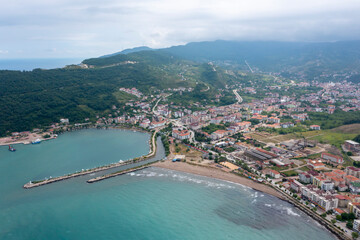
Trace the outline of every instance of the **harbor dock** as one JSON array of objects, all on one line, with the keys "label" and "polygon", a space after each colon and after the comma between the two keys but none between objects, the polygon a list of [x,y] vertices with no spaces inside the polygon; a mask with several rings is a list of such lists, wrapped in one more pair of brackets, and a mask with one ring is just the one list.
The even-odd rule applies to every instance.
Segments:
[{"label": "harbor dock", "polygon": [[146,155],[123,162],[114,163],[107,165],[90,169],[85,170],[78,172],[53,178],[44,179],[44,180],[35,181],[31,181],[27,183],[23,186],[23,188],[28,189],[56,182],[62,181],[68,179],[82,176],[97,172],[104,171],[110,169],[128,165],[131,164],[143,161],[154,156],[155,156],[157,149],[156,143],[156,139],[157,131],[153,132],[153,133],[151,137],[150,144],[150,148],[151,148],[150,152]]}]

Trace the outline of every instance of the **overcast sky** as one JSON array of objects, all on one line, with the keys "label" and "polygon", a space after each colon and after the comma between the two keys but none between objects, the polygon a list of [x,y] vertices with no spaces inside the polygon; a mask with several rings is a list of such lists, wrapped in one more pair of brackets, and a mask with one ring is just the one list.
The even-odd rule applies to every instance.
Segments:
[{"label": "overcast sky", "polygon": [[360,0],[181,0],[30,0],[0,0],[0,58],[75,57],[93,57],[119,51],[127,48],[146,45],[155,48],[184,44],[188,42],[223,39],[228,40],[269,40],[292,41],[317,41],[360,40]]}]

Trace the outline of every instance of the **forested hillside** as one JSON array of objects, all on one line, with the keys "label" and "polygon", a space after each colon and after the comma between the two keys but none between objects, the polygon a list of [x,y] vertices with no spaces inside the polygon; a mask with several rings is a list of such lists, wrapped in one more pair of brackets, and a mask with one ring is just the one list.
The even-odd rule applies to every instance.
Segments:
[{"label": "forested hillside", "polygon": [[[101,114],[111,109],[112,105],[120,105],[118,92],[120,87],[130,88],[135,87],[145,94],[149,94],[156,89],[161,89],[181,87],[196,87],[196,82],[208,79],[213,86],[224,85],[224,79],[217,83],[220,78],[214,73],[210,74],[206,71],[213,71],[212,68],[203,67],[202,65],[180,60],[166,53],[144,52],[139,52],[126,55],[122,54],[104,58],[97,58],[84,60],[85,64],[93,65],[93,68],[85,69],[73,66],[68,68],[48,70],[20,71],[0,71],[0,135],[2,136],[10,132],[29,130],[33,128],[48,125],[54,122],[58,122],[61,117],[69,118],[71,122],[82,122],[87,117],[93,118],[97,114]],[[180,75],[182,71],[188,78],[182,79]],[[131,61],[137,63],[125,63]]]}]

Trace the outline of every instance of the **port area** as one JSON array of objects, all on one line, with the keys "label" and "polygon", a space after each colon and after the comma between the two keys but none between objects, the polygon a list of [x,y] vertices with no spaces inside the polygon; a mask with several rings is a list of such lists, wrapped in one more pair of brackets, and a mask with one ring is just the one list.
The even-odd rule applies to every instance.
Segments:
[{"label": "port area", "polygon": [[[53,178],[51,178],[35,181],[31,181],[27,183],[23,186],[23,188],[28,189],[61,181],[90,174],[110,169],[124,166],[144,161],[155,156],[156,155],[157,147],[156,141],[157,131],[153,131],[150,141],[150,148],[151,148],[150,152],[146,155],[123,162],[114,163],[107,165],[81,171]],[[146,165],[147,167],[147,163],[131,169],[135,169]],[[119,172],[114,172],[116,173],[111,173],[114,174]]]}]

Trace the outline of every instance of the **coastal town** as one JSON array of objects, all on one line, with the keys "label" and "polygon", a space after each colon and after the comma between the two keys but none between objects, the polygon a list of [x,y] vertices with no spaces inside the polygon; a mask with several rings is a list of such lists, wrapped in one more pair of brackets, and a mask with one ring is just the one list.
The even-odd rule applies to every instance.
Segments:
[{"label": "coastal town", "polygon": [[[108,116],[97,116],[95,120],[86,119],[81,123],[71,123],[71,116],[66,116],[55,123],[43,129],[34,129],[30,132],[14,132],[9,136],[1,139],[1,144],[30,143],[56,138],[61,132],[90,127],[105,128],[132,128],[145,131],[156,132],[161,138],[165,147],[168,161],[175,165],[179,162],[188,162],[195,165],[208,167],[244,178],[267,188],[271,188],[281,193],[279,196],[284,199],[289,198],[302,208],[310,210],[312,215],[321,217],[324,223],[348,237],[355,236],[360,232],[360,167],[360,144],[352,139],[341,139],[335,144],[323,140],[329,132],[322,129],[322,124],[311,117],[313,113],[322,113],[330,116],[339,112],[347,113],[360,110],[360,86],[345,81],[338,83],[322,83],[288,82],[278,79],[276,85],[268,86],[264,89],[260,87],[238,86],[223,89],[223,94],[219,94],[214,101],[209,103],[195,102],[188,106],[186,102],[177,104],[171,101],[172,95],[193,92],[192,88],[176,88],[158,91],[151,95],[144,94],[135,88],[120,88],[118,90],[134,97],[122,106],[113,106]],[[220,98],[230,93],[236,101],[232,104],[219,106]],[[303,91],[301,95],[291,91],[292,87]],[[252,98],[262,91],[263,98]],[[359,129],[359,124],[352,124],[355,128]],[[325,127],[329,123],[323,122]]]}]

